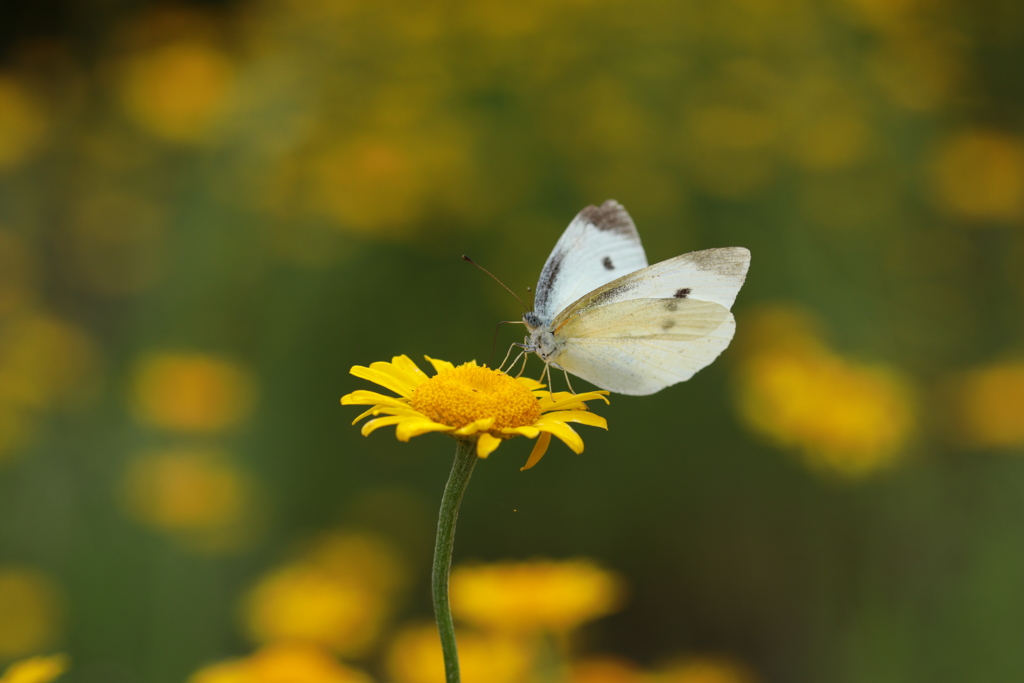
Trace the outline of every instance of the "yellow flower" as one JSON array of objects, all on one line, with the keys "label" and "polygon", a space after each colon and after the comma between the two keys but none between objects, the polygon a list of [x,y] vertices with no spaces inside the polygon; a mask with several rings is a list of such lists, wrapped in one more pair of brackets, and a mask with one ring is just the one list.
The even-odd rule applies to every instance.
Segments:
[{"label": "yellow flower", "polygon": [[545,391],[542,384],[529,378],[514,378],[500,371],[481,366],[472,361],[456,367],[447,362],[426,357],[438,373],[430,378],[406,356],[395,356],[391,363],[377,362],[368,367],[354,366],[350,374],[382,385],[400,395],[393,397],[370,391],[356,391],[341,398],[342,405],[368,405],[373,406],[354,420],[353,424],[368,416],[386,415],[369,421],[361,427],[364,437],[380,427],[396,425],[396,436],[401,442],[428,432],[444,432],[455,438],[477,441],[477,455],[485,459],[506,439],[519,435],[538,440],[523,470],[533,467],[545,454],[553,434],[578,454],[584,450],[583,439],[566,423],[575,422],[607,429],[606,420],[588,411],[585,401],[598,399],[605,400],[606,390],[579,394]]},{"label": "yellow flower", "polygon": [[43,657],[35,657],[17,662],[11,665],[0,679],[0,683],[48,683],[63,674],[68,669],[68,660],[67,655],[57,654]]},{"label": "yellow flower", "polygon": [[727,659],[716,657],[703,657],[671,664],[650,679],[650,683],[756,683],[756,678],[752,672],[744,666],[740,664]]},{"label": "yellow flower", "polygon": [[939,206],[954,216],[968,221],[1009,223],[1018,223],[1024,213],[1024,139],[997,130],[974,129],[961,132],[944,142],[937,152],[931,168],[934,199]]},{"label": "yellow flower", "polygon": [[220,662],[203,668],[188,679],[189,683],[371,683],[371,678],[363,672],[339,663],[328,653],[313,646],[294,644],[279,644],[266,647],[246,658]]},{"label": "yellow flower", "polygon": [[1019,360],[980,367],[963,374],[951,383],[956,397],[957,418],[961,438],[970,445],[978,447],[1009,448],[1024,446],[1024,362]]},{"label": "yellow flower", "polygon": [[129,513],[140,522],[175,535],[191,549],[209,552],[219,552],[237,550],[253,540],[258,514],[257,490],[251,478],[225,453],[215,448],[178,446],[141,453],[130,462],[123,477],[122,488],[124,504]]},{"label": "yellow flower", "polygon": [[[533,654],[523,641],[493,634],[487,635],[459,630],[458,635],[459,656],[462,681],[466,683],[526,683],[533,659]],[[433,623],[406,627],[400,631],[389,650],[386,665],[391,679],[397,683],[445,683],[445,672],[437,627]]]},{"label": "yellow flower", "polygon": [[142,359],[135,370],[134,385],[134,406],[139,419],[158,427],[176,431],[198,433],[214,433],[235,426],[249,415],[255,399],[255,383],[249,372],[233,360],[218,356],[195,353],[160,352],[152,354]]},{"label": "yellow flower", "polygon": [[15,566],[0,566],[0,659],[21,657],[38,652],[52,644],[59,636],[63,619],[63,602],[60,589],[48,576],[34,569]]},{"label": "yellow flower", "polygon": [[455,568],[450,578],[450,594],[453,612],[457,617],[488,630],[518,633],[541,630],[566,633],[586,622],[615,611],[622,602],[623,587],[619,577],[585,560],[556,561],[543,560],[517,563],[500,563]]},{"label": "yellow flower", "polygon": [[635,664],[626,660],[611,656],[598,656],[574,662],[569,670],[568,683],[648,683],[650,675]]},{"label": "yellow flower", "polygon": [[914,404],[909,383],[894,367],[864,364],[844,358],[830,350],[817,334],[813,318],[802,311],[773,306],[752,317],[747,326],[747,343],[741,346],[744,357],[741,362],[739,380],[739,408],[748,425],[781,446],[798,448],[810,463],[848,477],[862,477],[891,463],[900,455],[914,428]]},{"label": "yellow flower", "polygon": [[0,72],[0,172],[15,167],[28,157],[43,139],[46,128],[46,117],[40,106],[23,86],[10,76]]},{"label": "yellow flower", "polygon": [[287,642],[317,644],[344,655],[363,654],[381,632],[391,609],[392,598],[404,581],[398,556],[384,540],[365,534],[336,534],[321,539],[298,559],[267,574],[252,589],[245,602],[245,622],[253,639],[261,643]]},{"label": "yellow flower", "polygon": [[230,92],[235,76],[235,67],[227,55],[215,47],[201,42],[184,41],[164,45],[135,57],[125,65],[121,96],[128,113],[141,126],[160,138],[175,142],[194,142],[202,140],[228,106]]}]

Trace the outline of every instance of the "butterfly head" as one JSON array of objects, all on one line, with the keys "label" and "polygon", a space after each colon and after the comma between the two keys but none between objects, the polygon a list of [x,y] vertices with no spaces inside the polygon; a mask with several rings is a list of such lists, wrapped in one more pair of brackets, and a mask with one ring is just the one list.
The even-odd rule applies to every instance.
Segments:
[{"label": "butterfly head", "polygon": [[550,323],[547,323],[534,312],[528,312],[523,315],[523,321],[531,335],[525,342],[526,351],[538,354],[543,360],[548,361],[555,353],[557,346],[550,328]]}]

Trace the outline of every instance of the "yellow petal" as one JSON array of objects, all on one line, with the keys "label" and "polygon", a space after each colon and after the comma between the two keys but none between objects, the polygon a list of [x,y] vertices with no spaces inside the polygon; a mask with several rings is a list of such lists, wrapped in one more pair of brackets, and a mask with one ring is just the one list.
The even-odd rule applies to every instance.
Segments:
[{"label": "yellow petal", "polygon": [[341,405],[382,405],[409,406],[408,402],[397,398],[371,391],[363,390],[359,390],[341,397]]},{"label": "yellow petal", "polygon": [[545,420],[543,418],[533,425],[537,427],[543,432],[549,432],[564,442],[577,454],[582,453],[584,449],[584,444],[582,439],[569,425],[564,422],[556,420]]},{"label": "yellow petal", "polygon": [[350,368],[350,374],[378,384],[395,392],[408,399],[411,395],[411,391],[405,382],[400,381],[391,375],[383,372],[375,368],[373,369],[357,365]]},{"label": "yellow petal", "polygon": [[409,419],[407,416],[389,416],[372,420],[364,424],[361,429],[361,433],[363,436],[367,436],[375,430],[386,426],[398,424],[403,421]]},{"label": "yellow petal", "polygon": [[435,373],[439,373],[445,370],[449,370],[454,369],[454,365],[449,362],[432,358],[428,356],[424,356],[429,363],[434,367]]},{"label": "yellow petal", "polygon": [[485,432],[479,436],[477,443],[477,455],[481,458],[487,458],[500,444],[502,440]]},{"label": "yellow petal", "polygon": [[577,408],[580,406],[586,407],[584,401],[599,399],[603,400],[607,403],[611,403],[605,396],[610,392],[604,391],[594,391],[576,395],[565,392],[560,392],[549,398],[540,400],[540,408],[544,412],[569,408]]},{"label": "yellow petal", "polygon": [[602,428],[607,430],[607,422],[605,418],[588,411],[572,410],[574,411],[567,410],[550,413],[546,413],[542,419],[547,420],[555,420],[565,422],[574,422]]},{"label": "yellow petal", "polygon": [[416,418],[423,418],[424,416],[407,405],[393,406],[385,406],[375,405],[357,417],[352,423],[354,425],[364,418],[369,415],[392,415]]},{"label": "yellow petal", "polygon": [[520,377],[516,378],[516,382],[517,381],[525,386],[528,390],[535,391],[546,386],[542,383],[529,377]]},{"label": "yellow petal", "polygon": [[404,418],[404,420],[396,429],[396,436],[399,441],[407,442],[411,438],[425,433],[439,431],[451,431],[453,428],[449,426],[434,422],[425,418]]},{"label": "yellow petal", "polygon": [[532,426],[521,426],[523,427],[505,428],[499,430],[504,434],[516,434],[525,436],[528,438],[535,438],[540,434],[540,430]]},{"label": "yellow petal", "polygon": [[392,364],[399,368],[416,379],[419,384],[429,379],[427,375],[407,356],[403,355],[393,357]]},{"label": "yellow petal", "polygon": [[478,432],[490,429],[493,425],[495,421],[495,417],[488,417],[479,419],[461,428],[457,429],[454,433],[461,436],[467,436],[472,435]]},{"label": "yellow petal", "polygon": [[544,432],[540,434],[533,448],[526,464],[521,469],[521,472],[531,468],[539,462],[546,452],[549,446],[551,438],[551,433]]},{"label": "yellow petal", "polygon": [[377,408],[378,407],[374,406],[362,413],[356,418],[353,420],[352,425],[356,424],[364,418],[369,416],[377,414]]},{"label": "yellow petal", "polygon": [[378,371],[393,378],[403,386],[409,394],[422,382],[415,376],[405,371],[401,368],[391,363],[379,361],[370,364],[370,369]]}]

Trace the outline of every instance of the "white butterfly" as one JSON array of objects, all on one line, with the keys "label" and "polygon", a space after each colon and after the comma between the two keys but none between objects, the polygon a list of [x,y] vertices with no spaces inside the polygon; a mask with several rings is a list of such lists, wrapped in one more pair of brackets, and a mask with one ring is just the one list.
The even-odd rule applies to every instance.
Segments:
[{"label": "white butterfly", "polygon": [[746,277],[751,253],[743,247],[718,248],[689,253],[649,266],[634,223],[623,207],[612,199],[598,207],[588,206],[573,219],[549,256],[538,281],[533,311],[522,316],[530,334],[524,346],[549,364],[580,377],[604,389],[623,394],[646,395],[687,379],[711,362],[727,347],[734,335],[735,322],[730,309]]}]

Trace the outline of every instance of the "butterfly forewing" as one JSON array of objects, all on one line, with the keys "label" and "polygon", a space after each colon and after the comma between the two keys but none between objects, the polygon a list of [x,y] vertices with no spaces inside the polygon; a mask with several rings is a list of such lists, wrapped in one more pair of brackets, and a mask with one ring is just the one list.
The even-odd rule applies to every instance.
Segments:
[{"label": "butterfly forewing", "polygon": [[578,299],[559,313],[554,322],[555,327],[568,318],[590,312],[597,308],[621,301],[644,298],[666,298],[707,301],[719,304],[730,309],[745,279],[750,259],[749,251],[741,246],[706,250],[684,254],[623,276],[612,281]]},{"label": "butterfly forewing", "polygon": [[625,274],[647,267],[647,260],[635,226],[625,209],[615,201],[609,199],[600,206],[589,206],[580,212],[569,225],[555,246],[544,267],[537,285],[534,311],[542,320],[549,321],[570,304],[586,294]]}]

